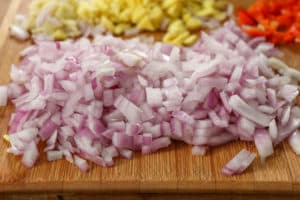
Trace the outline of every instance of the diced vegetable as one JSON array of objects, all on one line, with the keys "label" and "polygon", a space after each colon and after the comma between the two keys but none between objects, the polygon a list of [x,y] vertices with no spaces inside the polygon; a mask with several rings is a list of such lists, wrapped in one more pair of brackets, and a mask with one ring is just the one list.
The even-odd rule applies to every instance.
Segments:
[{"label": "diced vegetable", "polygon": [[[223,0],[204,0],[200,1],[194,0],[185,1],[175,0],[162,1],[158,0],[146,1],[108,0],[93,0],[89,1],[73,0],[35,0],[30,5],[29,15],[26,19],[24,16],[18,15],[15,21],[15,24],[11,26],[11,35],[21,40],[25,40],[30,37],[29,32],[37,39],[45,39],[64,40],[68,38],[73,38],[81,35],[98,34],[106,31],[118,35],[124,34],[127,36],[131,36],[143,31],[166,31],[163,41],[171,44],[180,45],[191,45],[197,41],[198,37],[193,31],[198,30],[202,27],[209,28],[216,24],[223,21],[232,14],[228,9],[229,5]],[[135,54],[120,53],[120,57],[127,57],[126,61],[130,62],[129,57],[135,59]]]},{"label": "diced vegetable", "polygon": [[249,35],[253,37],[262,36],[266,37],[268,41],[269,41],[275,44],[282,43],[300,43],[300,19],[298,15],[300,8],[300,2],[297,0],[289,0],[285,1],[279,0],[258,0],[247,9],[238,9],[238,20],[239,24],[243,26],[243,30]]},{"label": "diced vegetable", "polygon": [[[224,26],[208,35],[203,33],[203,39],[191,48],[182,48],[160,43],[148,44],[137,39],[123,40],[109,36],[100,35],[92,41],[82,38],[76,41],[52,42],[40,41],[22,52],[24,59],[19,66],[12,66],[11,77],[13,82],[7,86],[0,86],[1,105],[6,105],[7,97],[16,106],[15,113],[11,115],[9,134],[10,147],[7,151],[16,155],[23,155],[22,163],[31,168],[37,160],[39,153],[37,147],[40,140],[45,141],[47,145],[44,150],[48,160],[57,160],[63,157],[84,171],[89,169],[88,161],[107,167],[114,165],[114,158],[120,156],[131,158],[134,151],[140,151],[144,154],[151,153],[167,147],[171,144],[171,139],[182,141],[193,145],[192,154],[203,155],[207,148],[221,145],[238,139],[254,142],[262,161],[273,154],[273,148],[287,137],[292,147],[297,153],[298,137],[295,133],[300,125],[300,110],[294,104],[299,91],[296,86],[289,84],[290,79],[285,76],[275,75],[271,69],[270,58],[277,51],[262,40],[251,41],[233,22],[226,22]],[[243,149],[239,154],[222,169],[223,173],[231,175],[240,173],[246,169],[254,159],[255,155]],[[268,46],[257,51],[256,46]]]},{"label": "diced vegetable", "polygon": [[250,165],[255,158],[256,156],[256,154],[250,152],[245,149],[243,149],[231,160],[222,168],[222,173],[226,175],[240,174],[241,173]]}]

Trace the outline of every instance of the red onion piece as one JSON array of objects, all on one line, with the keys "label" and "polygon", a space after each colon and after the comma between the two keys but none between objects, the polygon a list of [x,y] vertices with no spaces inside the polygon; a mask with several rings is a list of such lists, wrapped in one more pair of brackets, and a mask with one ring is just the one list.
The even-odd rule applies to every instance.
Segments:
[{"label": "red onion piece", "polygon": [[272,141],[270,136],[266,130],[258,130],[254,137],[255,144],[259,154],[262,161],[263,163],[267,157],[273,154],[273,148]]},{"label": "red onion piece", "polygon": [[12,25],[10,28],[10,32],[11,36],[12,36],[18,39],[18,40],[22,40],[23,41],[29,39],[30,36],[28,32],[21,27],[16,25]]},{"label": "red onion piece", "polygon": [[281,87],[278,93],[279,96],[290,102],[292,101],[298,96],[299,92],[297,86],[291,85],[285,85]]},{"label": "red onion piece", "polygon": [[254,108],[252,107],[240,98],[239,96],[235,95],[229,99],[229,104],[232,108],[232,109],[240,114],[245,117],[255,122],[260,125],[265,127],[269,125],[269,124],[272,119],[272,117],[258,111]]},{"label": "red onion piece", "polygon": [[273,141],[277,139],[278,135],[278,131],[277,124],[274,118],[270,123],[269,126],[269,133]]},{"label": "red onion piece", "polygon": [[294,152],[298,155],[300,155],[300,134],[298,130],[296,131],[290,136],[288,141],[290,145]]},{"label": "red onion piece", "polygon": [[90,167],[89,166],[87,163],[87,161],[83,159],[78,156],[74,156],[75,161],[75,165],[81,170],[85,172],[86,171],[88,171]]},{"label": "red onion piece", "polygon": [[141,110],[135,105],[123,96],[119,96],[116,100],[114,104],[115,107],[126,117],[129,122],[134,123],[139,123],[141,120],[142,110]]},{"label": "red onion piece", "polygon": [[241,173],[249,167],[249,166],[255,158],[256,156],[256,154],[250,152],[245,149],[243,149],[231,160],[222,168],[222,173],[226,175],[240,174]]},{"label": "red onion piece", "polygon": [[28,143],[27,147],[24,152],[22,160],[22,162],[25,166],[31,168],[29,167],[33,167],[34,164],[38,158],[39,154],[37,147],[34,141],[33,141],[29,143]]},{"label": "red onion piece", "polygon": [[8,95],[8,90],[7,86],[0,86],[0,106],[5,106],[7,105]]},{"label": "red onion piece", "polygon": [[63,152],[61,151],[48,151],[47,154],[47,160],[50,161],[58,160],[63,158]]},{"label": "red onion piece", "polygon": [[208,147],[202,146],[193,146],[192,149],[192,154],[195,155],[201,155],[202,156],[206,154],[207,148]]}]

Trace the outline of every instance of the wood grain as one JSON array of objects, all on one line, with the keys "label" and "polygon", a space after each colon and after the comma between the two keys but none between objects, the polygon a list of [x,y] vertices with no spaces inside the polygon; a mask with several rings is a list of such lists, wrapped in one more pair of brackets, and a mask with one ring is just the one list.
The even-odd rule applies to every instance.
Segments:
[{"label": "wood grain", "polygon": [[105,200],[182,200],[186,199],[191,200],[225,200],[245,200],[243,199],[252,200],[299,200],[299,195],[284,195],[262,194],[67,194],[63,195],[45,194],[23,194],[21,195],[0,195],[1,200],[100,200],[98,199]]},{"label": "wood grain", "polygon": [[[199,193],[214,192],[271,192],[300,193],[300,158],[295,155],[287,144],[280,145],[276,148],[274,156],[268,159],[265,165],[261,165],[258,159],[242,175],[228,177],[221,174],[220,169],[227,161],[244,147],[254,152],[257,151],[252,143],[236,142],[212,149],[205,157],[191,155],[191,146],[181,143],[175,143],[170,147],[154,154],[142,156],[137,152],[133,160],[117,159],[114,168],[103,168],[92,164],[92,171],[83,174],[79,169],[65,161],[47,162],[44,154],[39,160],[36,166],[30,170],[21,165],[20,158],[4,153],[8,145],[0,138],[0,192],[12,192],[16,193],[27,192],[120,192],[192,192]],[[25,13],[30,0],[0,0],[0,12],[4,12],[0,17],[1,24],[0,29],[0,84],[9,83],[9,73],[11,64],[19,62],[18,52],[28,44],[18,42],[8,36],[9,26],[17,12]],[[280,47],[285,54],[283,59],[291,66],[300,69],[300,46],[292,45]],[[8,119],[13,110],[12,104],[0,109],[0,135],[5,134],[7,130]],[[248,6],[253,0],[231,0],[236,6]],[[137,195],[132,199],[165,199],[155,196],[141,197]],[[69,196],[65,199],[90,199],[85,198]],[[179,199],[183,196],[172,196],[173,199]],[[208,197],[205,199],[217,199]],[[195,195],[190,198],[196,199]],[[241,196],[235,199],[242,199]],[[268,197],[264,199],[272,199]]]}]

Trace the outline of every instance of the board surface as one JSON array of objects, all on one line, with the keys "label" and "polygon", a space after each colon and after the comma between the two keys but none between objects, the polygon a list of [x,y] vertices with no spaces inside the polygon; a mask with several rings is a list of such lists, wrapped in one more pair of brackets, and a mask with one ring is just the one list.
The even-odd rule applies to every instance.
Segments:
[{"label": "board surface", "polygon": [[[13,106],[0,107],[0,192],[63,192],[74,191],[95,192],[118,191],[145,192],[160,192],[164,191],[177,192],[223,192],[227,191],[244,192],[277,192],[300,193],[300,158],[295,155],[286,143],[278,145],[273,156],[268,159],[265,165],[261,165],[258,158],[242,175],[230,177],[222,175],[220,171],[222,166],[243,148],[256,152],[254,144],[242,142],[236,142],[212,149],[206,156],[192,156],[191,147],[182,143],[174,143],[168,148],[150,155],[141,155],[137,152],[132,160],[117,159],[114,168],[104,168],[93,164],[90,172],[82,173],[78,168],[64,160],[52,162],[48,162],[43,154],[33,169],[26,169],[21,163],[20,158],[6,153],[7,144],[2,138],[2,134],[6,134],[9,116],[13,110]],[[17,63],[19,59],[18,52],[30,43],[21,43],[9,37],[9,26],[16,13],[25,13],[31,0],[0,0],[0,84],[4,84],[9,82],[10,67],[12,63]],[[280,47],[285,54],[284,60],[291,66],[300,69],[300,47],[295,45]],[[231,0],[237,6],[248,6],[253,0]]]}]

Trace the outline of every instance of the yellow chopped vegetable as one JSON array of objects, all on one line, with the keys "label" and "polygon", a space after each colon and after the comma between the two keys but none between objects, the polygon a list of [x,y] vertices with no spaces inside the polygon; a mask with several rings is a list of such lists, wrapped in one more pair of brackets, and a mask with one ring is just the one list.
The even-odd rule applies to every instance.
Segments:
[{"label": "yellow chopped vegetable", "polygon": [[162,4],[162,7],[165,9],[167,9],[172,6],[178,4],[179,1],[177,0],[164,0]]},{"label": "yellow chopped vegetable", "polygon": [[10,140],[9,135],[5,134],[4,136],[3,134],[3,138],[6,142],[10,142]]},{"label": "yellow chopped vegetable", "polygon": [[117,27],[116,25],[113,32],[117,35],[118,35],[122,34],[125,30],[131,27],[130,24],[124,24],[126,23],[122,24],[118,24]]},{"label": "yellow chopped vegetable", "polygon": [[186,31],[184,32],[179,35],[172,41],[170,42],[173,44],[178,45],[182,45],[183,43],[189,36],[190,35],[188,31]]},{"label": "yellow chopped vegetable", "polygon": [[114,23],[113,25],[112,21],[110,21],[108,17],[104,16],[103,17],[102,15],[100,24],[107,30],[111,32],[113,32],[114,28]]},{"label": "yellow chopped vegetable", "polygon": [[180,17],[182,9],[182,6],[180,2],[175,4],[174,4],[169,8],[167,10],[167,14],[171,17],[176,18]]},{"label": "yellow chopped vegetable", "polygon": [[56,40],[63,40],[70,37],[76,37],[83,34],[83,30],[81,28],[83,23],[90,26],[96,26],[100,25],[108,31],[116,35],[121,35],[128,29],[137,27],[141,31],[160,31],[163,23],[169,21],[163,41],[173,44],[180,45],[191,45],[197,40],[197,36],[191,33],[205,25],[204,21],[213,18],[219,21],[223,21],[227,16],[226,10],[227,4],[225,0],[189,0],[185,1],[181,0],[88,0],[84,1],[80,0],[36,0],[31,4],[27,27],[33,34],[42,34],[50,36]]},{"label": "yellow chopped vegetable", "polygon": [[193,17],[194,18],[191,18],[185,21],[185,24],[188,30],[196,30],[200,28],[201,26],[201,21]]},{"label": "yellow chopped vegetable", "polygon": [[119,18],[121,22],[130,22],[131,14],[132,10],[131,12],[131,9],[127,8],[123,10],[120,14]]},{"label": "yellow chopped vegetable", "polygon": [[87,1],[80,1],[79,5],[78,6],[77,12],[76,12],[79,19],[81,19],[87,21],[87,22],[92,24],[93,23],[95,19],[96,9],[92,4]]},{"label": "yellow chopped vegetable", "polygon": [[186,27],[184,25],[183,21],[179,20],[174,20],[176,21],[171,22],[168,28],[168,32],[172,33],[176,33],[178,34],[183,31],[186,31]]},{"label": "yellow chopped vegetable", "polygon": [[[79,28],[79,17],[77,11],[81,11],[79,10],[83,8],[78,7],[80,1],[76,0],[37,0],[32,2],[30,6],[30,10],[29,15],[27,21],[27,28],[34,34],[39,34],[51,36],[57,40],[61,40],[65,39],[69,37],[75,37],[80,36],[81,32]],[[71,20],[74,23],[70,23]]]},{"label": "yellow chopped vegetable", "polygon": [[155,29],[155,28],[151,22],[148,16],[144,16],[138,23],[138,26],[137,27],[141,30],[154,31]]},{"label": "yellow chopped vegetable", "polygon": [[133,12],[132,15],[131,19],[133,23],[137,23],[147,14],[147,10],[141,5],[142,6],[138,6],[132,9]]},{"label": "yellow chopped vegetable", "polygon": [[57,30],[52,34],[54,35],[52,35],[55,40],[63,40],[67,39],[67,36],[64,31],[57,29],[59,30]]},{"label": "yellow chopped vegetable", "polygon": [[188,46],[193,44],[198,40],[198,36],[196,34],[192,34],[194,35],[191,35],[183,41],[183,44]]}]

